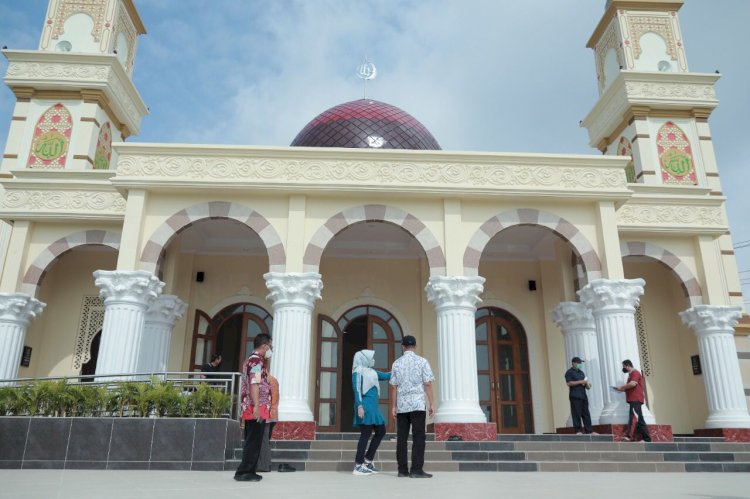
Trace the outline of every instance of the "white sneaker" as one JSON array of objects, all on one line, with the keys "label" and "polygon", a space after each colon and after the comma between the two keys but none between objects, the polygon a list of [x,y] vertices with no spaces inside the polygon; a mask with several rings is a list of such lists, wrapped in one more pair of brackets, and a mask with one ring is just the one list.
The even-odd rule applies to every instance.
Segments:
[{"label": "white sneaker", "polygon": [[371,473],[375,474],[379,473],[379,470],[374,466],[373,462],[369,461],[370,462],[366,461],[364,463],[364,467],[366,467]]},{"label": "white sneaker", "polygon": [[371,475],[374,473],[363,464],[358,464],[354,466],[353,475],[358,475],[362,476]]}]

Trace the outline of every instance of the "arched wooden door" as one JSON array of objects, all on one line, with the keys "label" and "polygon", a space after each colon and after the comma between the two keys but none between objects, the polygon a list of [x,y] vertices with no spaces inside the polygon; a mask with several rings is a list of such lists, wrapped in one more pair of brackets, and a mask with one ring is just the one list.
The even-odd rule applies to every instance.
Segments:
[{"label": "arched wooden door", "polygon": [[[389,371],[394,360],[402,354],[401,340],[402,330],[397,320],[387,311],[379,307],[369,305],[356,307],[347,312],[337,321],[322,314],[318,316],[318,349],[315,412],[319,431],[353,431],[352,424],[354,411],[353,402],[353,392],[351,380],[353,354],[362,349],[371,349],[375,351],[375,369],[381,371]],[[394,424],[389,415],[389,390],[387,381],[380,381],[379,407],[385,419],[387,431],[394,431]]]},{"label": "arched wooden door", "polygon": [[246,303],[237,303],[224,308],[213,317],[209,316],[201,310],[196,310],[191,355],[190,371],[200,371],[203,365],[209,361],[212,354],[217,353],[222,354],[222,362],[219,367],[219,371],[230,372],[238,372],[244,361],[253,351],[253,341],[256,335],[260,333],[270,334],[272,330],[273,320],[271,315],[264,309],[257,305]]},{"label": "arched wooden door", "polygon": [[477,358],[480,404],[489,421],[496,422],[498,433],[534,433],[527,339],[523,327],[516,317],[504,310],[496,308],[480,308],[476,314],[476,323]]}]

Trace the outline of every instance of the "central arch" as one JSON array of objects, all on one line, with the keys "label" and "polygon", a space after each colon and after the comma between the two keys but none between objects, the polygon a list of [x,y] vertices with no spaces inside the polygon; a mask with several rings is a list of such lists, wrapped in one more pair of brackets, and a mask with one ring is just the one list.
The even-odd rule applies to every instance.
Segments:
[{"label": "central arch", "polygon": [[554,214],[536,209],[517,209],[504,212],[491,218],[481,225],[471,238],[463,258],[464,270],[464,276],[477,276],[481,257],[485,247],[493,237],[502,231],[510,227],[526,225],[532,226],[537,225],[550,229],[569,243],[578,257],[583,268],[583,277],[585,282],[580,282],[581,286],[594,279],[601,278],[602,272],[601,262],[595,250],[583,233],[570,222]]},{"label": "central arch", "polygon": [[430,276],[441,276],[446,274],[446,262],[443,250],[432,232],[418,219],[409,213],[397,207],[371,204],[353,207],[338,213],[329,218],[313,235],[306,249],[303,260],[305,272],[318,272],[323,252],[330,241],[340,232],[346,228],[359,222],[376,221],[391,223],[400,227],[412,235],[418,241],[426,255],[430,271]]}]

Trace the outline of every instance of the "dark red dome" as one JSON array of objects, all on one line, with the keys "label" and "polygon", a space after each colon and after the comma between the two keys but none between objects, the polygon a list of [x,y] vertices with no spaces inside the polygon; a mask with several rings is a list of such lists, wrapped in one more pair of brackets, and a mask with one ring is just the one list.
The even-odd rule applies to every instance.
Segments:
[{"label": "dark red dome", "polygon": [[333,107],[322,113],[307,124],[292,142],[290,146],[313,147],[375,148],[392,149],[441,150],[440,146],[429,131],[417,120],[409,114],[394,106],[381,102],[368,99],[360,99]]}]

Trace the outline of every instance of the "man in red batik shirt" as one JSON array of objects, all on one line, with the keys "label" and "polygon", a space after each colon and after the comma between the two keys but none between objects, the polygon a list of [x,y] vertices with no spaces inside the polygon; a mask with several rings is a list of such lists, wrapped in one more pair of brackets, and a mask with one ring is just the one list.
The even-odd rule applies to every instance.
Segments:
[{"label": "man in red batik shirt", "polygon": [[651,442],[651,438],[642,413],[642,406],[645,402],[644,385],[644,381],[640,372],[635,369],[631,361],[626,359],[622,363],[622,372],[629,375],[626,384],[616,387],[617,391],[626,392],[626,400],[630,406],[628,426],[622,440],[627,442],[635,440],[635,431],[639,432],[644,442]]}]

